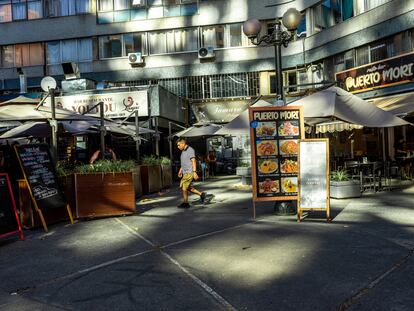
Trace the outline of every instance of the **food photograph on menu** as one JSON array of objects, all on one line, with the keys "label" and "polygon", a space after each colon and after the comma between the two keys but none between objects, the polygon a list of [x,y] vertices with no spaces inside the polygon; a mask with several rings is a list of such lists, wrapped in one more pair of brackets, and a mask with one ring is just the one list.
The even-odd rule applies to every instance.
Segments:
[{"label": "food photograph on menu", "polygon": [[280,166],[280,170],[282,174],[297,174],[298,172],[298,164],[296,159],[284,158],[286,159],[283,159]]},{"label": "food photograph on menu", "polygon": [[295,193],[297,192],[297,177],[282,177],[281,180],[282,187],[282,191],[280,191],[288,194]]},{"label": "food photograph on menu", "polygon": [[258,162],[258,166],[259,174],[269,174],[276,173],[278,170],[278,163],[277,159],[268,159],[264,160],[259,160]]},{"label": "food photograph on menu", "polygon": [[276,122],[258,122],[258,124],[256,130],[256,136],[259,137],[271,136],[275,136],[277,131],[276,130]]},{"label": "food photograph on menu", "polygon": [[279,140],[280,152],[281,155],[297,155],[298,151],[298,144],[297,140]]},{"label": "food photograph on menu", "polygon": [[268,178],[264,179],[266,180],[260,181],[259,180],[258,186],[258,190],[259,194],[264,195],[270,195],[281,192],[280,191],[279,180]]},{"label": "food photograph on menu", "polygon": [[289,120],[291,121],[284,121],[278,125],[278,132],[279,136],[295,136],[299,135],[299,121],[295,121]]},{"label": "food photograph on menu", "polygon": [[256,140],[257,156],[261,157],[262,156],[274,156],[278,154],[278,151],[276,141],[272,140],[261,140],[257,141]]}]

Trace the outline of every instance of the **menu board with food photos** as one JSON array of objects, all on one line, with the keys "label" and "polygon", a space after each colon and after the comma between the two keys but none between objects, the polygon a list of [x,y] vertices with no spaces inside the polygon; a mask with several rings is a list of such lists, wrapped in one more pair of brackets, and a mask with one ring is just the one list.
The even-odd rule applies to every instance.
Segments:
[{"label": "menu board with food photos", "polygon": [[270,106],[266,107],[253,107],[249,108],[252,157],[253,196],[255,201],[292,200],[296,200],[298,191],[298,140],[304,137],[304,128],[302,107],[296,106],[287,106],[277,107]]}]

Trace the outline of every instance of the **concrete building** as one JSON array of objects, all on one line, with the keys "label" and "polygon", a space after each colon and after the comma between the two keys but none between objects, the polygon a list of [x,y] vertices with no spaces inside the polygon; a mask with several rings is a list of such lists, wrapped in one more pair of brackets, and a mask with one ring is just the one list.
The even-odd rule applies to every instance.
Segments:
[{"label": "concrete building", "polygon": [[[398,113],[405,114],[413,111],[413,55],[399,56],[413,52],[414,1],[401,0],[299,0],[293,1],[261,0],[30,0],[21,1],[3,0],[0,5],[0,92],[19,92],[19,74],[27,78],[28,91],[39,91],[40,80],[48,74],[62,80],[62,62],[77,62],[82,76],[98,82],[109,81],[115,86],[133,86],[158,84],[188,101],[197,119],[203,121],[226,122],[247,107],[250,99],[262,95],[275,95],[274,78],[274,47],[254,47],[242,33],[242,24],[246,19],[256,18],[262,21],[262,34],[271,33],[276,17],[281,17],[288,8],[294,7],[304,14],[297,32],[296,39],[283,49],[284,84],[287,97],[296,97],[306,93],[306,89],[339,80],[342,87],[346,88],[347,69],[355,79],[356,72],[353,68],[368,66],[368,74],[374,70],[370,64],[396,57],[393,62],[402,68],[399,79],[372,84],[364,77],[365,84],[349,90],[378,105],[388,106],[399,103]],[[129,53],[137,53],[129,59]]]}]

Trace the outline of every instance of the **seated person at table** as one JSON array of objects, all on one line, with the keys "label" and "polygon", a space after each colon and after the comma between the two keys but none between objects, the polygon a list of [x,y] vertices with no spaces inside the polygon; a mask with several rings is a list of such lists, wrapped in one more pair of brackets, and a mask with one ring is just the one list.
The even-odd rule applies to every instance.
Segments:
[{"label": "seated person at table", "polygon": [[117,160],[116,156],[114,152],[110,147],[106,146],[105,149],[103,156],[102,157],[100,149],[96,150],[90,159],[89,163],[92,164],[98,159],[102,159],[115,161]]}]

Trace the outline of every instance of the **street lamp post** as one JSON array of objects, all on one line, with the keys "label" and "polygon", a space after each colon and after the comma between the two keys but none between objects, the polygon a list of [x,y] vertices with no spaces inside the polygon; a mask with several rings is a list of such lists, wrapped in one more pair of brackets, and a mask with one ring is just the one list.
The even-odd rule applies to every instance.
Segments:
[{"label": "street lamp post", "polygon": [[[251,41],[255,45],[259,45],[262,43],[269,45],[273,44],[275,49],[275,58],[276,90],[277,96],[275,104],[278,105],[281,100],[284,106],[285,103],[282,72],[282,60],[281,49],[282,45],[287,48],[289,42],[293,40],[296,30],[301,20],[301,16],[300,12],[293,8],[289,8],[282,17],[282,22],[278,19],[275,24],[273,32],[269,34],[258,37],[261,30],[261,23],[256,19],[247,20],[243,25],[243,32]],[[280,201],[275,203],[275,211],[280,215],[287,215],[295,213],[294,208],[291,201]],[[287,28],[287,31],[282,30],[282,24]]]},{"label": "street lamp post", "polygon": [[[276,84],[277,100],[284,100],[283,82],[282,73],[282,60],[281,49],[282,45],[287,48],[289,42],[294,38],[294,33],[298,26],[301,20],[301,16],[300,12],[293,8],[289,8],[285,13],[282,18],[282,23],[278,20],[276,22],[272,33],[258,37],[261,30],[261,23],[256,19],[247,20],[243,25],[243,32],[251,41],[255,45],[259,45],[263,43],[269,45],[273,44],[275,48],[275,62]],[[286,31],[282,30],[282,24],[288,29]]]}]

